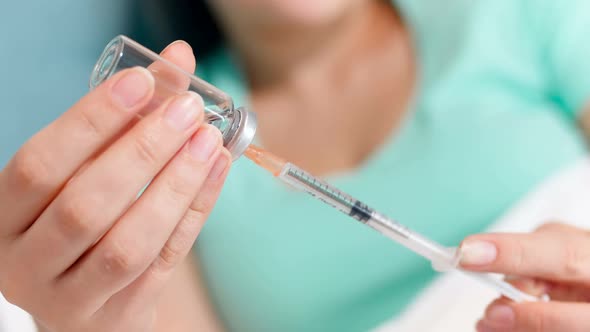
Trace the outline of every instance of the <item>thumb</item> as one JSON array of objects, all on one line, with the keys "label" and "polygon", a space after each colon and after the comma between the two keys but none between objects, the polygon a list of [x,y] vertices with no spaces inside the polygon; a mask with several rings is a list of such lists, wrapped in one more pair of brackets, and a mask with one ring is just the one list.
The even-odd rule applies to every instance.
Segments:
[{"label": "thumb", "polygon": [[486,311],[485,317],[478,325],[478,331],[503,331],[507,332],[511,331],[534,332],[585,332],[590,331],[590,320],[587,318],[590,313],[590,304],[581,303],[547,302],[507,303],[503,299],[491,304]]}]

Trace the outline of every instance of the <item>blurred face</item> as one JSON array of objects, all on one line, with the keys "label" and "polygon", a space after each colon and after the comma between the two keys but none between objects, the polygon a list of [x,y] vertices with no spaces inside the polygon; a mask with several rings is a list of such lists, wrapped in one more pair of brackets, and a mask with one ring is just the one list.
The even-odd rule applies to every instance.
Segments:
[{"label": "blurred face", "polygon": [[328,24],[354,9],[363,3],[375,0],[208,0],[213,7],[227,17],[234,18],[239,15],[241,20],[246,20],[263,25],[298,25],[308,26]]}]

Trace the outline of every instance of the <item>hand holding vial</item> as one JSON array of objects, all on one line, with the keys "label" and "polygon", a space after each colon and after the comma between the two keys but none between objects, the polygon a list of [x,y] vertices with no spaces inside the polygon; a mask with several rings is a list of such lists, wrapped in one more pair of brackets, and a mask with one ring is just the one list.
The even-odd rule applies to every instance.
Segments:
[{"label": "hand holding vial", "polygon": [[[0,174],[0,209],[3,213],[0,225],[0,290],[9,301],[28,311],[42,328],[53,332],[88,331],[149,331],[154,321],[156,299],[176,267],[187,254],[218,196],[232,160],[230,152],[223,147],[224,140],[219,129],[205,120],[211,115],[204,109],[203,97],[194,92],[158,94],[158,75],[169,75],[155,63],[148,69],[136,67],[123,69],[108,77],[59,118],[31,138],[16,154]],[[191,73],[196,63],[189,46],[184,43],[173,43],[161,55]],[[169,78],[180,91],[186,90],[189,83],[186,78],[173,74]],[[150,185],[138,199],[138,194],[150,180]]]}]

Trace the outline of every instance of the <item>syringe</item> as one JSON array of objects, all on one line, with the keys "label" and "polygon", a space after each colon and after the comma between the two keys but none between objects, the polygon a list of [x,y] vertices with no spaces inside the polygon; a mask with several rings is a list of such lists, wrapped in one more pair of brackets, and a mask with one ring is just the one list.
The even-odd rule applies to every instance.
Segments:
[{"label": "syringe", "polygon": [[283,182],[298,190],[305,192],[379,232],[389,238],[401,244],[430,261],[434,269],[441,272],[456,269],[492,287],[503,295],[517,302],[530,301],[538,301],[539,298],[525,293],[508,283],[488,274],[465,271],[458,268],[460,257],[460,251],[455,248],[445,247],[412,231],[403,225],[371,208],[365,204],[349,195],[316,178],[307,172],[259,147],[251,145],[244,154],[250,159],[263,168],[267,170]]}]

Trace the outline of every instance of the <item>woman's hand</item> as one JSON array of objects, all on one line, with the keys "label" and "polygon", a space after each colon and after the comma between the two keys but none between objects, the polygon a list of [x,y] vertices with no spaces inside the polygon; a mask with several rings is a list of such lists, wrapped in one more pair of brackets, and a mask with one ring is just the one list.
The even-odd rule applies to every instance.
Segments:
[{"label": "woman's hand", "polygon": [[462,245],[463,258],[461,264],[463,268],[473,271],[497,272],[510,276],[514,284],[521,289],[534,295],[548,294],[551,298],[551,302],[521,303],[514,303],[504,299],[497,300],[488,307],[484,317],[477,325],[478,331],[483,332],[501,331],[506,332],[514,331],[563,332],[590,332],[590,232],[562,224],[547,224],[530,234],[494,234],[478,235],[467,238]]},{"label": "woman's hand", "polygon": [[[220,133],[215,127],[203,123],[203,101],[197,94],[187,93],[171,98],[138,122],[136,115],[147,107],[154,93],[155,84],[153,76],[146,69],[134,68],[119,73],[86,96],[54,122],[38,133],[23,146],[0,174],[0,290],[9,301],[25,309],[45,328],[53,332],[86,331],[149,331],[153,325],[157,297],[175,268],[185,257],[218,196],[231,160],[229,153],[223,147]],[[174,43],[162,55],[191,72],[196,64],[189,46],[183,43]],[[150,180],[150,185],[138,200],[137,195]]]}]

